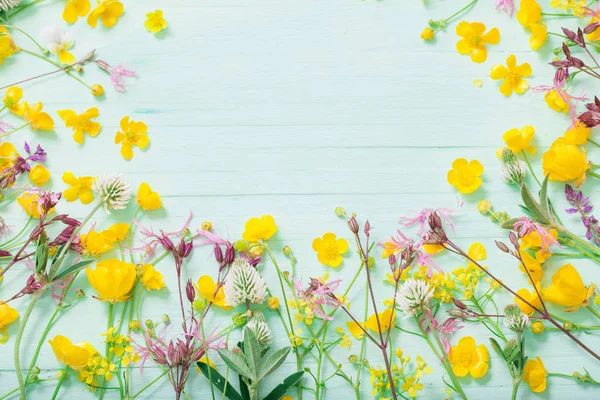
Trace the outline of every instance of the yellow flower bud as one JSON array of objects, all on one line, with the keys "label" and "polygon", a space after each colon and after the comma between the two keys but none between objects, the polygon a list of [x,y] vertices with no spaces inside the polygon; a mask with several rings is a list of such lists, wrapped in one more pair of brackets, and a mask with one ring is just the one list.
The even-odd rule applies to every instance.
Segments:
[{"label": "yellow flower bud", "polygon": [[279,299],[276,297],[269,297],[267,301],[268,307],[272,310],[277,310],[279,307]]},{"label": "yellow flower bud", "polygon": [[283,254],[287,256],[291,254],[291,248],[288,246],[284,246],[282,250]]},{"label": "yellow flower bud", "polygon": [[207,231],[212,231],[212,223],[208,221],[206,221],[202,223],[201,228],[202,230]]},{"label": "yellow flower bud", "polygon": [[104,89],[101,85],[97,84],[94,84],[92,87],[92,94],[96,97],[102,96],[104,93]]},{"label": "yellow flower bud", "polygon": [[133,320],[129,322],[129,328],[134,331],[136,331],[140,329],[140,322],[137,320]]},{"label": "yellow flower bud", "polygon": [[492,205],[489,201],[485,200],[481,200],[478,204],[477,208],[480,213],[484,215],[488,214],[490,211],[492,207]]},{"label": "yellow flower bud", "polygon": [[421,38],[426,41],[429,41],[434,39],[435,37],[435,32],[429,27],[428,27],[424,29],[421,34]]},{"label": "yellow flower bud", "polygon": [[395,352],[396,356],[400,359],[402,359],[403,353],[402,349],[398,348]]},{"label": "yellow flower bud", "polygon": [[573,324],[569,321],[565,321],[563,324],[563,328],[567,330],[568,331],[572,330],[573,328]]},{"label": "yellow flower bud", "polygon": [[534,334],[542,334],[544,331],[545,327],[542,321],[536,321],[531,325],[531,329]]}]

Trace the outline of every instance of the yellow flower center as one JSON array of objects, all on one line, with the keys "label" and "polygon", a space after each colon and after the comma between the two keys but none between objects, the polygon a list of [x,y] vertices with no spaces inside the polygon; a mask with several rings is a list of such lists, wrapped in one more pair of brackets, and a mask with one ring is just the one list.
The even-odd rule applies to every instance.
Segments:
[{"label": "yellow flower center", "polygon": [[469,174],[461,173],[458,178],[460,183],[460,185],[467,187],[468,187],[474,184],[475,178],[473,175]]},{"label": "yellow flower center", "polygon": [[478,46],[481,42],[481,37],[477,36],[475,36],[471,38],[471,42],[473,46]]}]

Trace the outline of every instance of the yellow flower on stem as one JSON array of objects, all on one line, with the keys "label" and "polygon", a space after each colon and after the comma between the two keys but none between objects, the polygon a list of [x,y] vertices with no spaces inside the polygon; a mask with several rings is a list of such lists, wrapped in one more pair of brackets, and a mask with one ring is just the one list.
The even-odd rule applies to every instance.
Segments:
[{"label": "yellow flower on stem", "polygon": [[109,243],[116,243],[124,240],[127,236],[129,228],[129,224],[121,222],[123,223],[117,223],[112,225],[107,229],[101,232],[103,235]]},{"label": "yellow flower on stem", "polygon": [[581,145],[585,144],[591,135],[591,128],[589,128],[583,123],[577,120],[574,125],[567,130],[564,134],[565,141],[569,144],[576,145]]},{"label": "yellow flower on stem", "polygon": [[5,107],[15,115],[22,116],[24,112],[24,103],[19,102],[22,100],[23,93],[22,89],[16,86],[12,86],[7,89],[5,95],[3,99],[3,103]]},{"label": "yellow flower on stem", "polygon": [[124,6],[120,1],[116,0],[103,0],[98,2],[98,4],[92,11],[89,15],[87,21],[88,25],[95,29],[99,18],[101,20],[104,26],[108,28],[112,27],[117,24],[119,17],[123,16],[124,10]]},{"label": "yellow flower on stem", "polygon": [[435,31],[429,27],[426,27],[422,32],[420,37],[424,40],[426,41],[430,41],[434,39],[435,37]]},{"label": "yellow flower on stem", "polygon": [[146,211],[158,209],[162,207],[161,196],[156,192],[152,191],[152,190],[148,183],[142,182],[138,189],[136,201],[141,208]]},{"label": "yellow flower on stem", "polygon": [[526,363],[523,372],[524,372],[523,379],[529,386],[532,391],[538,393],[545,391],[547,384],[547,376],[548,374],[541,359],[537,356],[536,359],[529,359]]},{"label": "yellow flower on stem", "polygon": [[481,344],[477,346],[475,341],[471,336],[466,336],[460,339],[457,346],[452,346],[449,355],[449,359],[453,372],[459,377],[463,377],[469,374],[474,378],[482,378],[487,373],[489,366],[489,353],[486,347]]},{"label": "yellow flower on stem", "polygon": [[[386,332],[390,329],[396,327],[396,311],[391,308],[386,308],[383,312],[379,312],[378,315],[374,314],[370,316],[365,323],[365,327],[379,334],[380,330],[379,327],[381,327],[381,334],[382,333]],[[377,322],[379,318],[379,323]]]},{"label": "yellow flower on stem", "polygon": [[13,40],[9,32],[5,27],[0,25],[0,64],[2,64],[5,59],[11,56],[18,51],[18,49]]},{"label": "yellow flower on stem", "polygon": [[50,180],[50,172],[41,164],[37,164],[29,171],[28,176],[31,183],[37,186],[42,186]]},{"label": "yellow flower on stem", "polygon": [[94,297],[102,301],[107,301],[111,303],[126,301],[130,296],[129,294],[136,278],[136,270],[134,265],[117,259],[100,260],[96,265],[95,270],[86,267],[86,274],[89,282],[99,295]]},{"label": "yellow flower on stem", "polygon": [[529,83],[522,77],[528,77],[532,74],[532,70],[530,64],[526,63],[517,66],[516,61],[516,56],[512,54],[506,59],[506,67],[499,64],[493,65],[490,76],[494,80],[498,80],[503,79],[503,82],[500,86],[500,92],[506,96],[510,96],[514,92],[518,94],[523,94],[529,87]]},{"label": "yellow flower on stem", "polygon": [[[541,309],[541,300],[537,294],[536,290],[534,288],[531,292],[525,288],[517,290],[516,294],[528,302],[527,303],[522,300],[516,296],[514,297],[514,301],[519,307],[524,314],[531,316],[535,311],[532,306],[536,307],[537,309]],[[536,286],[539,291],[540,286],[539,282],[536,282]]]},{"label": "yellow flower on stem", "polygon": [[269,215],[264,215],[258,218],[254,217],[247,221],[245,225],[243,234],[242,235],[243,239],[247,240],[251,242],[258,242],[260,239],[265,241],[272,237],[276,233],[277,229],[277,225],[276,225],[273,217]]},{"label": "yellow flower on stem", "polygon": [[147,147],[149,143],[149,138],[146,132],[148,129],[146,123],[131,121],[129,116],[125,116],[120,122],[121,131],[117,132],[115,138],[115,144],[121,143],[121,155],[127,160],[131,160],[134,156],[133,149],[134,146],[143,149]]},{"label": "yellow flower on stem", "polygon": [[227,304],[225,297],[223,285],[217,290],[217,285],[211,276],[205,275],[199,278],[197,284],[195,286],[198,298],[204,299],[225,310],[229,310],[233,308]]},{"label": "yellow flower on stem", "polygon": [[547,26],[543,23],[537,23],[530,26],[530,30],[532,34],[529,40],[529,44],[532,50],[537,51],[547,40],[548,35],[547,32]]},{"label": "yellow flower on stem", "polygon": [[14,322],[18,319],[19,315],[18,311],[12,308],[6,303],[2,303],[0,306],[0,335],[7,329],[10,324]]},{"label": "yellow flower on stem", "polygon": [[164,287],[165,287],[163,275],[158,271],[150,264],[144,264],[142,268],[142,272],[141,279],[142,284],[148,291],[155,290],[159,290]]},{"label": "yellow flower on stem", "polygon": [[489,32],[485,33],[486,27],[484,24],[477,22],[470,23],[462,20],[456,27],[456,34],[462,38],[456,43],[456,48],[459,54],[466,55],[470,55],[472,61],[478,63],[484,62],[487,58],[486,44],[498,44],[500,40],[500,34],[497,28],[493,28]]},{"label": "yellow flower on stem", "polygon": [[23,108],[24,106],[23,118],[29,125],[32,130],[36,131],[38,130],[49,131],[54,129],[54,122],[48,113],[42,111],[43,106],[41,102],[37,102],[37,103],[30,107],[28,103],[24,101]]},{"label": "yellow flower on stem", "polygon": [[359,323],[352,321],[347,321],[346,324],[348,329],[350,333],[354,338],[359,340],[363,338],[365,334],[364,329],[365,327],[366,329],[365,324],[361,323],[359,326]]},{"label": "yellow flower on stem", "polygon": [[113,249],[112,242],[107,239],[103,232],[96,232],[94,228],[91,228],[87,234],[80,234],[80,243],[83,248],[87,253],[94,257],[96,257]]},{"label": "yellow flower on stem", "polygon": [[568,143],[566,139],[561,137],[553,142],[549,150],[544,153],[542,157],[542,164],[544,175],[550,174],[549,180],[553,181],[570,182],[574,181],[578,187],[586,181],[586,172],[590,167],[590,163],[587,159],[585,149],[581,149],[575,145]]},{"label": "yellow flower on stem", "polygon": [[543,273],[542,264],[535,258],[531,256],[528,252],[524,251],[520,251],[520,254],[523,261],[519,268],[527,275],[528,270],[530,276],[534,283],[538,282],[543,278]]},{"label": "yellow flower on stem", "polygon": [[94,178],[91,176],[86,176],[76,177],[71,171],[65,171],[62,177],[63,182],[71,186],[69,188],[63,191],[63,196],[67,201],[71,202],[75,201],[79,198],[82,204],[90,204],[94,199],[94,194],[92,190],[92,185]]},{"label": "yellow flower on stem", "polygon": [[476,160],[468,161],[463,158],[457,158],[452,164],[452,168],[447,175],[447,180],[449,184],[455,187],[460,192],[464,194],[470,194],[479,188],[482,182],[481,176],[484,171],[482,164]]},{"label": "yellow flower on stem", "polygon": [[534,138],[535,130],[533,126],[528,125],[521,128],[522,129],[514,128],[509,130],[504,133],[502,137],[503,140],[511,151],[516,154],[521,152],[525,150],[531,155],[535,154],[536,150],[535,146],[530,144],[533,138]]},{"label": "yellow flower on stem", "polygon": [[88,363],[88,361],[96,352],[91,344],[87,343],[80,343],[75,345],[66,336],[58,335],[49,341],[52,349],[56,357],[59,362],[68,366],[75,370],[80,370],[86,367]]},{"label": "yellow flower on stem", "polygon": [[591,284],[586,287],[581,277],[573,265],[569,263],[564,265],[553,275],[552,282],[550,286],[542,290],[542,297],[548,302],[568,307],[570,307],[564,311],[571,312],[578,310],[580,307],[589,305],[591,297],[595,294],[595,285]]},{"label": "yellow flower on stem", "polygon": [[424,388],[423,384],[416,382],[416,378],[414,377],[409,377],[411,378],[406,378],[403,384],[402,385],[401,389],[407,391],[409,396],[413,398],[417,397],[417,391],[422,390]]},{"label": "yellow flower on stem", "polygon": [[144,24],[145,28],[152,33],[155,34],[167,28],[168,26],[167,21],[164,19],[162,10],[157,10],[146,14],[146,20]]},{"label": "yellow flower on stem", "polygon": [[520,0],[520,7],[516,15],[518,21],[524,28],[530,29],[532,25],[536,24],[542,21],[542,9],[536,0]]},{"label": "yellow flower on stem", "polygon": [[0,171],[13,166],[20,156],[16,149],[14,145],[8,142],[3,142],[5,143],[0,144]]},{"label": "yellow flower on stem", "polygon": [[[40,200],[40,196],[36,193],[25,192],[21,196],[17,197],[18,204],[22,207],[26,214],[38,220],[41,216],[40,212],[40,208],[37,202]],[[53,209],[49,209],[48,213],[52,212]]]},{"label": "yellow flower on stem", "polygon": [[97,108],[93,107],[79,115],[73,110],[58,110],[57,112],[60,117],[65,123],[66,127],[70,128],[74,131],[73,138],[78,144],[83,144],[84,140],[84,133],[86,133],[92,137],[96,137],[99,133],[101,129],[101,125],[97,122],[91,120],[96,118],[99,116],[99,112]]},{"label": "yellow flower on stem", "polygon": [[348,242],[343,238],[337,239],[336,235],[332,233],[326,233],[320,238],[314,238],[312,245],[313,250],[317,253],[317,257],[320,262],[333,268],[337,268],[343,261],[342,255],[348,251]]},{"label": "yellow flower on stem", "polygon": [[570,107],[569,103],[565,102],[565,101],[555,88],[548,91],[544,94],[544,98],[548,107],[557,112],[566,114],[569,111]]},{"label": "yellow flower on stem", "polygon": [[65,22],[72,24],[76,22],[79,17],[85,17],[89,12],[91,8],[90,0],[68,0],[63,11],[62,17]]}]

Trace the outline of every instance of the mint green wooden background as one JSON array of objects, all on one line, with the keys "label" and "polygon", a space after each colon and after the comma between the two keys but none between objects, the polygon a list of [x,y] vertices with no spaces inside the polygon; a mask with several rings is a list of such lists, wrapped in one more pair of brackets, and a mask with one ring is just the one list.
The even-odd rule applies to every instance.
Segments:
[{"label": "mint green wooden background", "polygon": [[[478,199],[489,198],[497,208],[517,213],[517,191],[501,182],[495,150],[502,145],[501,134],[509,128],[534,124],[539,145],[547,145],[569,125],[565,117],[548,110],[540,95],[504,98],[488,76],[493,63],[502,63],[511,52],[534,67],[533,85],[551,82],[550,49],[540,55],[529,51],[528,38],[516,21],[494,11],[491,1],[481,1],[465,19],[499,27],[502,43],[490,48],[488,61],[482,66],[456,54],[454,26],[440,34],[436,44],[424,43],[418,36],[429,19],[451,15],[463,1],[370,1],[180,0],[125,2],[126,14],[114,29],[91,29],[82,21],[70,28],[76,39],[75,55],[82,56],[95,47],[98,57],[110,63],[131,62],[138,68],[139,77],[123,96],[112,91],[103,72],[87,66],[84,79],[105,85],[107,96],[99,102],[74,81],[61,75],[23,86],[27,100],[42,100],[48,112],[70,107],[79,111],[98,105],[103,132],[79,147],[54,113],[57,124],[55,133],[20,132],[14,141],[40,142],[48,150],[53,189],[65,189],[60,178],[65,169],[80,175],[119,172],[135,186],[145,180],[163,196],[165,210],[143,215],[156,228],[176,228],[192,208],[194,228],[209,219],[220,233],[238,238],[248,217],[271,213],[280,227],[272,247],[291,246],[298,256],[300,275],[306,278],[326,272],[311,249],[311,240],[329,230],[350,240],[346,226],[333,215],[335,205],[369,218],[379,240],[395,232],[399,216],[424,207],[454,207],[458,196],[444,178],[453,158],[462,157],[479,159],[486,168],[483,187],[474,195],[460,198],[466,202],[457,215],[456,239],[465,246],[478,239],[489,249],[488,266],[517,288],[526,283],[512,260],[497,254],[492,241],[506,235],[475,210]],[[600,366],[558,333],[536,337],[527,336],[530,356],[541,355],[549,371],[568,373],[586,368],[598,378]],[[50,334],[64,334],[76,341],[89,340],[99,348],[106,323],[106,305],[89,298],[62,316]],[[120,119],[126,115],[149,124],[151,145],[146,152],[137,151],[132,162],[123,161],[113,140]],[[510,377],[492,349],[490,373],[482,380],[463,380],[470,399],[507,399],[510,395]],[[443,399],[442,369],[424,343],[404,334],[393,339],[408,355],[422,354],[434,368],[434,374],[423,379],[425,387],[420,398]],[[159,264],[170,291],[146,296],[143,317],[158,319],[165,312],[177,321],[174,271],[167,261]],[[593,398],[599,394],[569,381],[552,379],[545,394],[535,395],[523,384],[521,399]],[[48,65],[24,54],[7,61],[1,68],[1,85],[50,70]],[[48,3],[12,22],[36,35],[42,26],[59,22],[62,4]],[[23,360],[27,364],[53,304],[46,300],[35,312],[24,340]],[[16,387],[11,342],[0,347],[0,392]],[[161,7],[171,27],[161,40],[143,30],[145,13]],[[198,249],[184,270],[190,277],[216,273],[209,249]],[[12,271],[0,287],[3,299],[19,290],[29,271]],[[193,372],[186,390],[196,399],[208,398],[207,380]],[[39,361],[43,377],[52,376],[60,366],[46,344]],[[347,398],[354,395],[341,379],[331,379],[327,386],[327,398]],[[72,377],[64,389],[63,399],[94,398]],[[360,260],[351,254],[331,276],[345,278],[352,275]],[[145,394],[144,398],[167,399],[174,397],[166,379]],[[125,212],[96,216],[100,229],[118,220],[128,221],[134,205]],[[0,210],[11,225],[20,225],[25,219],[15,204]],[[579,259],[575,263],[588,283],[597,276],[598,266]],[[134,390],[157,375],[159,371],[149,364],[141,377],[135,372]],[[83,218],[90,206],[64,203],[57,209]],[[30,398],[49,399],[53,383],[32,387]],[[275,293],[279,293],[273,267],[267,261],[260,267]],[[457,335],[470,334],[487,344],[485,329],[470,325]],[[270,382],[292,372],[296,365],[292,355]],[[275,345],[282,346],[288,342],[274,318]],[[355,312],[362,314],[363,295],[357,289],[352,296]],[[600,351],[598,336],[579,334],[589,344]],[[447,271],[458,267],[461,261],[448,257],[442,262]],[[360,347],[355,342],[352,351],[335,351],[341,362]],[[547,266],[546,279],[562,264],[558,259]],[[375,349],[369,349],[368,358],[373,364],[382,363]],[[212,323],[226,325],[230,316],[218,313]],[[363,396],[369,399],[371,388],[365,373]],[[93,294],[82,275],[76,285]],[[376,275],[383,278],[387,264],[380,261]],[[481,89],[470,83],[475,77],[485,81]],[[593,323],[583,310],[577,320]],[[23,47],[33,48],[22,36],[16,35]],[[380,283],[382,299],[392,292]],[[560,197],[561,186],[551,188]],[[14,304],[23,312],[24,301]],[[412,321],[398,321],[409,328]],[[345,367],[354,376],[353,366]]]}]

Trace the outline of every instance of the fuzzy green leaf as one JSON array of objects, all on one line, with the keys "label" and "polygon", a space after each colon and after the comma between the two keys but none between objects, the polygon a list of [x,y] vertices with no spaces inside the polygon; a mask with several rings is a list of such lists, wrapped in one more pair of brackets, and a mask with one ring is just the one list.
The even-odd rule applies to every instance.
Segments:
[{"label": "fuzzy green leaf", "polygon": [[282,398],[288,390],[299,382],[303,378],[304,371],[299,371],[285,378],[283,382],[273,389],[263,400],[278,400]]},{"label": "fuzzy green leaf", "polygon": [[489,338],[492,348],[506,361],[507,361],[507,358],[502,348],[497,341],[493,338]]},{"label": "fuzzy green leaf", "polygon": [[207,364],[203,362],[197,362],[198,367],[206,378],[210,380],[213,385],[230,400],[245,400],[235,389],[218,371]]},{"label": "fuzzy green leaf", "polygon": [[45,232],[42,232],[39,237],[36,249],[35,260],[35,271],[38,273],[44,273],[48,262],[49,252],[47,240],[47,236]]},{"label": "fuzzy green leaf", "polygon": [[549,173],[545,178],[542,184],[540,192],[540,205],[543,212],[552,219],[552,215],[548,197],[547,194],[549,177]]},{"label": "fuzzy green leaf", "polygon": [[261,351],[259,343],[254,333],[249,329],[244,329],[244,352],[248,365],[254,376],[258,376],[259,367],[261,359]]},{"label": "fuzzy green leaf", "polygon": [[514,229],[514,224],[520,220],[517,218],[512,218],[504,222],[500,225],[503,229],[507,229],[512,230]]},{"label": "fuzzy green leaf", "polygon": [[62,279],[79,271],[91,263],[95,261],[93,260],[84,260],[86,261],[81,261],[67,268],[63,271],[56,275],[52,280],[52,281],[56,281]]},{"label": "fuzzy green leaf", "polygon": [[530,212],[535,221],[542,224],[548,224],[549,220],[539,204],[536,201],[533,197],[529,189],[525,183],[521,187],[521,195],[524,203],[527,208]]},{"label": "fuzzy green leaf", "polygon": [[238,374],[256,381],[256,377],[250,369],[247,363],[245,358],[241,355],[233,352],[227,349],[219,349],[218,352],[220,356],[226,364],[231,369]]},{"label": "fuzzy green leaf", "polygon": [[290,346],[283,348],[276,351],[261,361],[259,372],[259,380],[270,374],[278,368],[284,361],[288,355],[291,350]]}]

